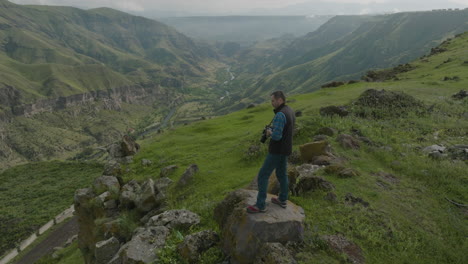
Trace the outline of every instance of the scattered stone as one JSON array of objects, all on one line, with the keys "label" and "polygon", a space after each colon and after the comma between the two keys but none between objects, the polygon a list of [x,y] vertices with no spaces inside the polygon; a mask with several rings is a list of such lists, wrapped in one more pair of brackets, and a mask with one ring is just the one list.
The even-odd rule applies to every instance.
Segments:
[{"label": "scattered stone", "polygon": [[96,192],[97,193],[101,193],[106,191],[117,192],[120,190],[120,185],[118,179],[114,176],[107,176],[103,175],[95,179],[94,184],[93,182],[93,187]]},{"label": "scattered stone", "polygon": [[220,240],[219,236],[215,231],[205,230],[185,237],[184,241],[180,244],[177,249],[180,255],[184,258],[190,261],[190,263],[196,263],[200,255],[204,252],[217,244]]},{"label": "scattered stone", "polygon": [[309,164],[304,164],[300,166],[297,166],[295,169],[299,175],[297,178],[299,178],[309,176],[313,176],[315,172],[321,168],[321,166]]},{"label": "scattered stone", "polygon": [[[226,254],[231,256],[231,262],[236,263],[251,263],[255,258],[263,244],[267,242],[274,243],[274,242],[283,243],[290,241],[295,241],[302,242],[304,233],[304,223],[305,217],[303,209],[288,201],[287,209],[274,205],[268,205],[268,212],[260,214],[248,214],[246,211],[246,206],[255,203],[257,195],[256,191],[240,189],[230,193],[215,209],[214,215],[215,219],[220,227],[222,242],[221,240],[222,247]],[[274,196],[268,195],[267,194],[267,202]]]},{"label": "scattered stone", "polygon": [[349,111],[347,110],[345,106],[328,106],[326,107],[321,107],[319,111],[321,116],[332,116],[337,115],[341,117],[345,117],[345,116],[349,115]]},{"label": "scattered stone", "polygon": [[316,135],[315,137],[314,135],[313,141],[315,142],[322,141],[326,141],[328,138],[328,136],[324,135]]},{"label": "scattered stone", "polygon": [[358,172],[350,168],[346,168],[344,169],[340,171],[339,170],[338,176],[342,178],[349,178],[358,176],[359,174]]},{"label": "scattered stone", "polygon": [[120,204],[123,208],[131,209],[135,207],[138,199],[138,195],[141,191],[141,187],[140,186],[136,180],[131,180],[131,181],[124,185],[121,190],[121,194],[119,198]]},{"label": "scattered stone", "polygon": [[132,156],[138,153],[138,152],[140,148],[139,144],[136,143],[134,139],[127,135],[124,135],[121,143],[121,147],[123,155],[124,156]]},{"label": "scattered stone", "polygon": [[119,250],[120,246],[120,244],[117,238],[113,237],[110,238],[110,239],[102,241],[96,243],[95,248],[95,252],[96,264],[107,264],[114,256]]},{"label": "scattered stone", "polygon": [[141,162],[142,165],[145,166],[150,166],[153,162],[150,160],[146,159],[142,159]]},{"label": "scattered stone", "polygon": [[303,116],[303,112],[301,111],[296,111],[295,113],[295,117],[299,117]]},{"label": "scattered stone", "polygon": [[178,166],[176,165],[172,165],[168,166],[164,168],[162,168],[160,173],[160,177],[167,177],[171,175],[177,168],[178,170]]},{"label": "scattered stone", "polygon": [[194,176],[199,170],[198,166],[195,164],[193,164],[189,166],[181,177],[178,183],[178,186],[185,186],[191,181]]},{"label": "scattered stone", "polygon": [[169,187],[169,186],[173,184],[173,182],[170,178],[164,177],[157,179],[154,183],[155,186],[159,193],[165,196],[166,196],[167,190]]},{"label": "scattered stone", "polygon": [[455,145],[451,147],[448,148],[448,153],[451,158],[454,159],[467,161],[468,159],[468,145],[463,145],[459,144],[461,145]]},{"label": "scattered stone", "polygon": [[361,264],[365,263],[365,259],[362,251],[360,247],[356,244],[350,241],[345,237],[341,235],[329,235],[327,236],[323,236],[322,239],[327,242],[330,248],[340,254],[342,253],[346,254],[348,258],[351,263]]},{"label": "scattered stone", "polygon": [[322,135],[330,136],[330,137],[334,136],[337,132],[335,129],[328,127],[324,127],[320,128],[317,132],[317,134]]},{"label": "scattered stone", "polygon": [[331,164],[325,168],[325,172],[328,174],[338,175],[340,172],[347,169],[343,164],[339,162],[336,162]]},{"label": "scattered stone", "polygon": [[369,203],[365,201],[361,198],[357,197],[354,197],[352,193],[347,193],[345,196],[345,202],[349,204],[354,206],[357,203],[359,203],[365,207],[368,207],[369,205]]},{"label": "scattered stone", "polygon": [[110,160],[105,164],[104,171],[103,175],[117,176],[122,174],[122,168],[120,164],[114,160]]},{"label": "scattered stone", "polygon": [[330,165],[334,158],[333,158],[329,156],[321,155],[322,156],[317,156],[312,159],[312,164],[314,165],[325,166]]},{"label": "scattered stone", "polygon": [[337,137],[337,141],[343,148],[348,149],[358,149],[360,148],[360,144],[358,140],[356,140],[353,136],[345,134],[341,134]]},{"label": "scattered stone", "polygon": [[435,160],[440,160],[444,159],[448,157],[448,154],[444,154],[438,151],[434,151],[436,152],[432,152],[428,154],[429,157]]},{"label": "scattered stone", "polygon": [[187,229],[194,225],[200,224],[200,217],[196,214],[187,210],[183,209],[181,210],[170,210],[156,216],[151,217],[146,226],[164,226],[170,229],[176,228],[177,229]]},{"label": "scattered stone", "polygon": [[446,148],[442,146],[438,145],[434,145],[426,147],[421,151],[427,154],[434,152],[439,152],[441,153],[445,152]]},{"label": "scattered stone", "polygon": [[301,157],[298,151],[296,150],[294,150],[288,158],[288,162],[292,164],[297,165],[302,163]]},{"label": "scattered stone", "polygon": [[82,188],[84,189],[79,189],[75,191],[74,200],[75,207],[84,206],[86,206],[87,205],[89,201],[95,197],[95,194],[91,188]]},{"label": "scattered stone", "polygon": [[293,257],[287,248],[280,243],[264,243],[261,247],[253,263],[256,264],[296,264],[297,262]]},{"label": "scattered stone", "polygon": [[299,146],[300,153],[301,155],[301,159],[305,162],[310,162],[312,161],[314,157],[319,156],[325,155],[326,156],[332,156],[331,152],[331,148],[328,142],[326,141],[317,141],[319,142],[315,142],[309,143]]},{"label": "scattered stone", "polygon": [[108,146],[107,149],[106,149],[109,155],[112,159],[117,159],[121,158],[125,156],[123,153],[121,148],[119,144],[112,144]]},{"label": "scattered stone", "polygon": [[[115,261],[115,263],[157,263],[158,259],[157,254],[157,249],[162,249],[165,245],[167,237],[170,233],[169,229],[163,226],[152,226],[145,228],[140,228],[132,238],[131,241],[122,246],[116,256],[112,261]],[[116,261],[115,258],[120,259],[121,262]]]},{"label": "scattered stone", "polygon": [[330,182],[326,181],[323,177],[315,176],[307,176],[303,177],[300,177],[297,184],[296,185],[295,193],[299,194],[306,193],[306,192],[319,190],[330,191],[334,189],[336,187]]},{"label": "scattered stone", "polygon": [[136,203],[135,204],[138,209],[142,212],[148,212],[158,207],[163,201],[165,197],[158,196],[158,192],[155,188],[154,181],[151,179],[146,180],[141,186],[141,190],[139,194],[138,192]]},{"label": "scattered stone", "polygon": [[397,177],[390,173],[382,172],[376,172],[378,173],[373,173],[371,174],[378,177],[382,180],[390,184],[398,184],[400,181]]},{"label": "scattered stone", "polygon": [[324,200],[330,201],[331,202],[335,202],[337,201],[337,197],[335,193],[331,192],[328,192],[326,196],[324,196]]}]

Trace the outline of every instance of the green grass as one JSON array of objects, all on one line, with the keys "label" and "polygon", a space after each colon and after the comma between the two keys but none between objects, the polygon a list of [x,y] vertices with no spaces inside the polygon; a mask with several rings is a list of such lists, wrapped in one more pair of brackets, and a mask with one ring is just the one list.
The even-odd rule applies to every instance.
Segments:
[{"label": "green grass", "polygon": [[14,167],[5,171],[0,174],[0,214],[1,218],[0,251],[2,254],[7,250],[14,248],[19,242],[28,237],[35,232],[43,225],[67,208],[73,203],[73,196],[76,189],[87,187],[91,184],[93,179],[102,173],[102,166],[94,163],[79,163],[51,161],[53,162],[45,162],[31,163]]}]

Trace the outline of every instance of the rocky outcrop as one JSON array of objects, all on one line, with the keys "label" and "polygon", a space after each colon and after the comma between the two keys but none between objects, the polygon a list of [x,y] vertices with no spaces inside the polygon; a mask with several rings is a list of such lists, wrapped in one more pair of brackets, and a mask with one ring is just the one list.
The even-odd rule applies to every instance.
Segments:
[{"label": "rocky outcrop", "polygon": [[197,259],[199,258],[200,254],[219,243],[220,239],[218,234],[215,232],[210,230],[207,230],[186,236],[183,242],[179,245],[177,249],[180,255],[191,263],[196,263]]},{"label": "rocky outcrop", "polygon": [[21,97],[19,91],[12,87],[2,88],[6,91],[5,96],[0,96],[0,102],[1,104],[10,106],[12,115],[17,116],[25,116],[27,117],[44,112],[51,112],[64,109],[71,106],[82,105],[92,102],[99,101],[104,102],[103,107],[108,110],[119,110],[122,103],[139,104],[151,105],[154,101],[158,100],[167,102],[172,96],[168,91],[157,86],[150,86],[146,87],[138,86],[123,86],[106,90],[90,91],[86,93],[40,100],[27,104],[21,103]]},{"label": "rocky outcrop", "polygon": [[[288,201],[287,209],[274,205],[269,205],[267,213],[255,214],[248,214],[245,207],[256,202],[257,191],[240,189],[229,194],[215,209],[215,219],[219,225],[222,233],[222,239],[221,244],[223,249],[227,255],[231,256],[231,263],[252,263],[255,259],[261,247],[266,243],[285,243],[289,241],[302,241],[304,233],[304,219],[305,217],[303,209]],[[268,195],[267,200],[268,202],[272,196]]]},{"label": "rocky outcrop", "polygon": [[164,226],[170,229],[176,228],[177,229],[187,229],[194,225],[200,223],[200,217],[196,214],[187,210],[171,210],[163,213],[159,215],[152,217],[147,224],[147,226]]}]

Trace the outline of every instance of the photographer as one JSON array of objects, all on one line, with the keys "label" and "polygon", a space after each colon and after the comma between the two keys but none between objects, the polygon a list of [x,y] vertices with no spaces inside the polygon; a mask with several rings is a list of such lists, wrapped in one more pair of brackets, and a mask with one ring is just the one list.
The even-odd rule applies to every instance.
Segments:
[{"label": "photographer", "polygon": [[285,94],[281,91],[277,91],[271,94],[271,103],[274,109],[275,115],[273,119],[271,128],[265,128],[264,135],[261,140],[263,143],[266,138],[270,137],[268,154],[258,174],[257,180],[258,182],[258,192],[256,204],[247,207],[247,212],[252,213],[266,212],[266,206],[265,202],[267,194],[268,180],[273,170],[276,170],[276,174],[280,187],[280,192],[278,197],[272,197],[271,202],[285,208],[287,207],[288,191],[287,160],[292,151],[292,139],[295,120],[294,112],[289,106],[285,105],[286,101]]}]

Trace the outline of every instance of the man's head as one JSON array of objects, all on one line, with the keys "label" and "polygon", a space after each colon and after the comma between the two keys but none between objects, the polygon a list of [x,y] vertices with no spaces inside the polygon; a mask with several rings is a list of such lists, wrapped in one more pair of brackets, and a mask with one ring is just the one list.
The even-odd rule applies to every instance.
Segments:
[{"label": "man's head", "polygon": [[286,98],[283,92],[281,91],[276,91],[271,94],[271,102],[272,106],[276,109],[277,108],[286,102]]}]

